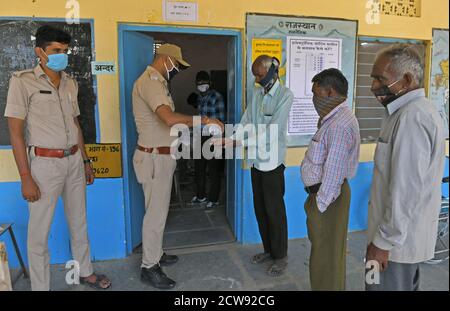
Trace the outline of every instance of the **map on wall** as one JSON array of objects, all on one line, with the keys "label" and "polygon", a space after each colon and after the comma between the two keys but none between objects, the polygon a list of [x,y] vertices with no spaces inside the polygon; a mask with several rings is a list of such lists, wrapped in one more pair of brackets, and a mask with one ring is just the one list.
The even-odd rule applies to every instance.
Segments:
[{"label": "map on wall", "polygon": [[[446,127],[448,130],[449,116],[449,30],[437,29],[433,29],[433,39],[432,58],[430,86],[430,98],[437,107],[441,114],[445,115],[446,123]],[[447,133],[447,139],[448,137],[448,131]]]}]

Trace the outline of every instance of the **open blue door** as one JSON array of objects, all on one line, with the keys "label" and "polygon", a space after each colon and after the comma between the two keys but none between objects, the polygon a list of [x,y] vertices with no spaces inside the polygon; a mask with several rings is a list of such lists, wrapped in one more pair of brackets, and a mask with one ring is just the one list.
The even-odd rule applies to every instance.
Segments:
[{"label": "open blue door", "polygon": [[[228,89],[227,99],[228,101],[227,105],[228,109],[227,114],[228,117],[227,122],[230,124],[235,124],[239,122],[240,115],[236,115],[236,102],[237,98],[236,89],[236,71],[237,67],[236,60],[236,39],[232,36],[228,43],[228,58],[227,63],[228,81],[227,85]],[[227,177],[226,175],[227,184],[227,218],[233,232],[236,232],[236,188],[237,184],[236,175],[236,166],[237,164],[235,159],[231,159],[226,161]]]},{"label": "open blue door", "polygon": [[153,46],[154,42],[153,38],[135,31],[124,31],[122,38],[121,72],[122,86],[122,105],[121,109],[122,117],[122,126],[127,127],[122,132],[125,137],[122,137],[123,147],[124,195],[126,202],[125,206],[126,210],[127,248],[127,252],[129,253],[142,242],[142,223],[145,210],[144,205],[144,198],[141,185],[137,183],[132,160],[137,141],[137,133],[132,108],[132,92],[134,83],[139,76],[143,73],[148,65],[152,63],[153,59]]}]

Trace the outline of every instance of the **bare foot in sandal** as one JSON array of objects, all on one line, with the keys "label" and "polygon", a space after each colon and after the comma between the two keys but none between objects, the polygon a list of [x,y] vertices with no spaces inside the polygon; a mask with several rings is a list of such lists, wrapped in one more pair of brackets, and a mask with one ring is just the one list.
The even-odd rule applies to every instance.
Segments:
[{"label": "bare foot in sandal", "polygon": [[274,260],[272,264],[269,267],[267,271],[267,274],[271,276],[275,277],[279,276],[283,274],[287,266],[287,262],[286,258],[282,258],[284,259],[278,259]]},{"label": "bare foot in sandal", "polygon": [[108,289],[111,285],[111,281],[104,275],[98,275],[94,273],[93,274],[87,277],[80,277],[80,284],[84,284],[96,289]]},{"label": "bare foot in sandal", "polygon": [[260,253],[255,255],[251,258],[251,262],[254,264],[260,264],[269,261],[271,259],[271,255],[268,253]]}]

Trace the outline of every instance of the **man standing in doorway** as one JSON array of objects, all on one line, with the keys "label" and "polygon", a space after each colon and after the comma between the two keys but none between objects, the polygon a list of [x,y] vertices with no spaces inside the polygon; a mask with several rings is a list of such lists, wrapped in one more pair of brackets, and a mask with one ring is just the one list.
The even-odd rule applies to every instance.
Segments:
[{"label": "man standing in doorway", "polygon": [[48,238],[58,197],[62,195],[65,212],[70,231],[72,256],[80,264],[80,281],[99,289],[106,289],[112,285],[106,276],[94,274],[91,262],[86,220],[86,184],[93,184],[94,174],[86,154],[82,132],[77,118],[80,114],[77,100],[78,88],[76,80],[67,75],[64,71],[68,63],[68,49],[72,36],[61,30],[46,25],[37,29],[35,52],[41,63],[34,68],[14,73],[10,81],[5,115],[8,119],[12,148],[21,179],[23,198],[29,202],[29,217],[27,246],[32,290],[50,290],[50,282]]},{"label": "man standing in doorway", "polygon": [[311,289],[340,291],[345,290],[347,234],[351,193],[348,180],[356,174],[359,161],[360,138],[358,122],[347,102],[348,82],[341,72],[337,69],[331,68],[323,71],[312,78],[313,105],[319,116],[318,129],[313,136],[301,165],[301,176],[308,196],[304,206],[307,217],[307,224],[308,236],[311,243],[311,251],[309,265]]},{"label": "man standing in doorway", "polygon": [[288,238],[286,213],[284,200],[285,186],[284,174],[285,166],[287,121],[294,97],[292,92],[285,86],[280,83],[278,72],[280,65],[278,59],[265,55],[261,55],[254,60],[252,67],[252,72],[255,77],[255,83],[260,86],[254,88],[251,99],[242,117],[240,126],[253,126],[253,133],[237,132],[232,139],[228,138],[221,140],[216,140],[214,144],[222,144],[227,147],[234,146],[243,146],[248,147],[249,162],[251,173],[254,207],[260,233],[264,248],[264,252],[254,255],[251,259],[252,264],[260,264],[271,261],[266,273],[271,276],[278,276],[284,273],[287,266],[287,260]]},{"label": "man standing in doorway", "polygon": [[[157,49],[154,61],[135,82],[132,95],[133,99],[133,109],[138,135],[138,144],[133,159],[134,168],[138,182],[142,185],[145,198],[145,208],[146,212],[143,220],[142,237],[142,245],[143,253],[142,257],[141,274],[142,280],[157,288],[164,289],[170,289],[174,287],[176,282],[168,277],[161,269],[161,265],[175,264],[178,260],[178,256],[165,254],[162,249],[163,235],[169,209],[173,175],[176,167],[176,160],[171,154],[171,145],[176,138],[170,135],[171,127],[177,124],[183,124],[193,127],[193,117],[177,113],[167,84],[181,70],[191,66],[183,60],[180,47],[170,44],[164,44]],[[206,117],[201,117],[201,124],[217,124],[223,129],[223,125],[220,121]]]},{"label": "man standing in doorway", "polygon": [[[224,160],[221,158],[216,158],[216,154],[214,154],[214,158],[208,160],[202,154],[201,159],[195,160],[195,170],[196,194],[190,202],[194,204],[199,204],[206,203],[206,210],[211,210],[219,205],[219,198],[221,187],[221,180]],[[196,76],[196,86],[200,94],[197,100],[199,112],[201,116],[205,116],[213,119],[217,119],[224,123],[225,123],[225,106],[223,96],[215,90],[210,88],[211,87],[210,76],[206,71],[199,71]],[[206,192],[207,168],[210,179],[209,185],[210,185],[208,196],[206,198]],[[209,143],[208,140],[212,137],[208,135],[202,136],[201,141],[202,148],[205,143]],[[202,131],[208,131],[208,127]]]},{"label": "man standing in doorway", "polygon": [[411,46],[404,44],[389,46],[378,53],[372,71],[372,91],[378,100],[386,109],[386,116],[383,122],[375,153],[373,177],[369,205],[367,263],[375,272],[379,272],[379,284],[369,284],[366,279],[366,289],[370,291],[411,291],[419,289],[420,281],[419,264],[433,258],[438,230],[438,220],[441,204],[441,181],[444,169],[445,153],[445,121],[432,102],[426,98],[423,83],[424,76],[423,61],[416,50]]}]

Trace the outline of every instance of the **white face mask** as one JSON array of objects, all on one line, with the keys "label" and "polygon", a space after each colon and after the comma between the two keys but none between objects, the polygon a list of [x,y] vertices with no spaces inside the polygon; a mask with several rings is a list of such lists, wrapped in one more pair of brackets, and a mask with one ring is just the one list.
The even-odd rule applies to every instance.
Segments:
[{"label": "white face mask", "polygon": [[197,88],[201,93],[205,93],[209,88],[209,84],[200,84],[202,85],[198,85]]},{"label": "white face mask", "polygon": [[175,66],[170,57],[169,56],[169,60],[172,66],[173,67],[169,70],[165,62],[164,61],[164,65],[166,70],[167,76],[167,80],[170,81],[180,70]]}]

